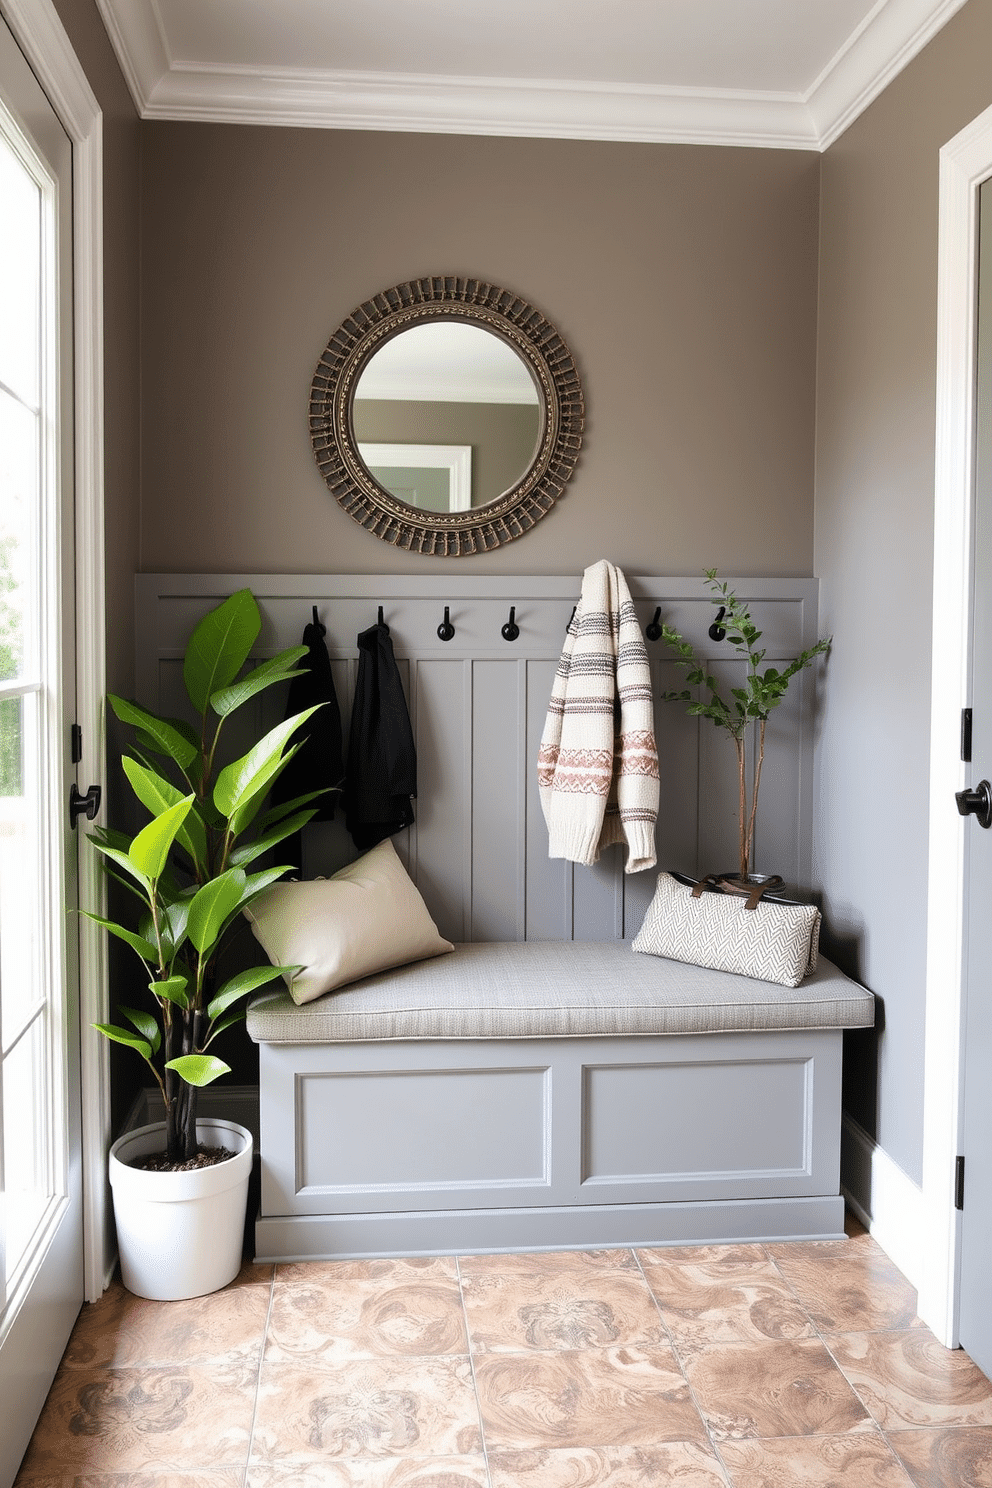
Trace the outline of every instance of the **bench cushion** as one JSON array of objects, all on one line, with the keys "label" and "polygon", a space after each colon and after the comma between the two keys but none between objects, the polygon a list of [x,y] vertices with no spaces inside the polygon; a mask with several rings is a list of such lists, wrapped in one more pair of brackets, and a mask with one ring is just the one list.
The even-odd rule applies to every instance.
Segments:
[{"label": "bench cushion", "polygon": [[453,954],[370,976],[299,1008],[285,991],[263,991],[249,1008],[246,1028],[255,1042],[311,1044],[407,1039],[502,1039],[583,1036],[646,1035],[872,1026],[874,1019],[874,997],[821,957],[817,970],[796,989],[659,958],[635,955],[624,942],[531,942],[474,942],[456,946]]}]

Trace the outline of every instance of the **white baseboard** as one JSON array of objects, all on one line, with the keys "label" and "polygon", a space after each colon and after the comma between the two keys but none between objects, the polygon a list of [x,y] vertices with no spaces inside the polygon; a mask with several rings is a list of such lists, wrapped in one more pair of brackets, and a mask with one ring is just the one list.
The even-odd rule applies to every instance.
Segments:
[{"label": "white baseboard", "polygon": [[845,1114],[842,1123],[842,1191],[852,1210],[911,1283],[918,1289],[922,1273],[923,1191],[867,1133],[854,1119]]}]

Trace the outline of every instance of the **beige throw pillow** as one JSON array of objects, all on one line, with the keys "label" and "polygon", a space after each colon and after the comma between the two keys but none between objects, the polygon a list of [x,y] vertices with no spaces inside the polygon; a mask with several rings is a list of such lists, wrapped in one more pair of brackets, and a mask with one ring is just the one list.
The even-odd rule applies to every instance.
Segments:
[{"label": "beige throw pillow", "polygon": [[453,944],[441,937],[420,895],[388,838],[328,879],[282,882],[267,889],[244,911],[258,940],[274,965],[302,967],[286,982],[293,1000],[299,1005],[357,979],[380,971],[454,950]]}]

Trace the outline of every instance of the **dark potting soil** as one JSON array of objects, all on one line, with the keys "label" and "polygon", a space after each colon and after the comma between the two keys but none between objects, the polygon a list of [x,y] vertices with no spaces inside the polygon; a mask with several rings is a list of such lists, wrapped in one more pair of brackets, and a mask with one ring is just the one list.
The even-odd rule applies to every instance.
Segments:
[{"label": "dark potting soil", "polygon": [[170,1161],[165,1152],[150,1153],[136,1158],[127,1165],[136,1169],[158,1172],[179,1172],[190,1171],[215,1165],[237,1155],[233,1150],[222,1147],[200,1145],[194,1157]]}]

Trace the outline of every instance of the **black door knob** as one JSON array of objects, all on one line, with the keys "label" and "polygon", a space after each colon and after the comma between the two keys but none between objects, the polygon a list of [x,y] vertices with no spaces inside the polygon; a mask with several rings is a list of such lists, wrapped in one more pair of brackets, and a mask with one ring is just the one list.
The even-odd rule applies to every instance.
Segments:
[{"label": "black door knob", "polygon": [[975,789],[957,792],[955,797],[959,813],[963,816],[974,814],[980,826],[988,829],[992,824],[992,788],[988,780],[983,779]]},{"label": "black door knob", "polygon": [[79,815],[85,815],[89,820],[93,820],[97,814],[101,801],[101,787],[97,785],[91,785],[85,795],[80,794],[74,782],[70,786],[69,803],[69,812],[70,826],[75,829]]}]

